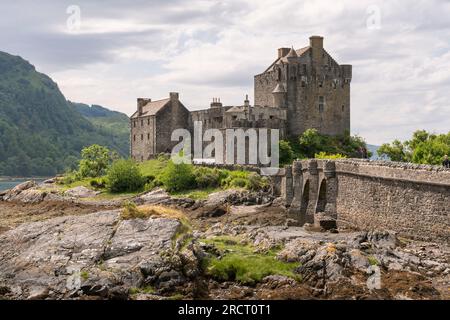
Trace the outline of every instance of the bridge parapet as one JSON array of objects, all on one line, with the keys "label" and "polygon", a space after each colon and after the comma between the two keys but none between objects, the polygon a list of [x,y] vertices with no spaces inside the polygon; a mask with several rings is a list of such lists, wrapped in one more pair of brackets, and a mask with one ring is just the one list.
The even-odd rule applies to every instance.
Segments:
[{"label": "bridge parapet", "polygon": [[450,233],[450,170],[437,166],[409,164],[393,162],[354,159],[332,160],[312,160],[295,161],[287,170],[288,174],[282,177],[285,191],[283,195],[291,217],[296,218],[300,224],[316,222],[318,217],[336,218],[339,225],[349,225],[362,229],[387,229],[396,231],[403,235],[425,240],[449,241]]}]

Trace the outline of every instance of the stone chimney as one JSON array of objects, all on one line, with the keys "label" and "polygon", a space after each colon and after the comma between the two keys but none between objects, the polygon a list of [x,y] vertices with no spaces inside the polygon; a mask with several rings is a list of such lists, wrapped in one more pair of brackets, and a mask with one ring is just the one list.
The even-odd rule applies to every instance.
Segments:
[{"label": "stone chimney", "polygon": [[175,92],[170,92],[170,100],[175,101],[179,101],[179,93]]},{"label": "stone chimney", "polygon": [[210,105],[211,108],[218,108],[222,107],[222,102],[221,104],[220,98],[213,98],[213,100]]},{"label": "stone chimney", "polygon": [[138,115],[142,115],[143,113],[143,108],[147,103],[151,102],[151,99],[143,98],[138,98],[137,101],[137,107]]},{"label": "stone chimney", "polygon": [[324,38],[320,36],[311,36],[310,39],[310,46],[312,49],[312,57],[313,63],[314,63],[318,66],[322,65],[323,49],[323,42]]},{"label": "stone chimney", "polygon": [[278,58],[281,58],[285,56],[289,53],[290,49],[291,48],[279,48],[278,51]]}]

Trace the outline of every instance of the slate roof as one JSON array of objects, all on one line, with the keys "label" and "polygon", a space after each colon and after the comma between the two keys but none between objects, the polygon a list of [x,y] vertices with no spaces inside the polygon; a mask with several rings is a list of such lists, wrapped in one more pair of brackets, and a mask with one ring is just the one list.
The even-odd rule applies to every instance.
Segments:
[{"label": "slate roof", "polygon": [[[169,98],[161,100],[153,101],[152,101],[143,106],[142,114],[139,116],[151,116],[155,115],[166,106],[170,102],[170,98]],[[132,118],[137,118],[139,113],[135,112],[137,113],[133,114]]]},{"label": "slate roof", "polygon": [[[271,70],[275,64],[283,62],[288,62],[287,57],[286,55],[285,57],[277,58],[264,72]],[[308,46],[297,50],[295,50],[295,52],[299,58],[300,57],[306,53],[308,52],[308,50],[312,47]],[[291,56],[293,56],[292,53]]]}]

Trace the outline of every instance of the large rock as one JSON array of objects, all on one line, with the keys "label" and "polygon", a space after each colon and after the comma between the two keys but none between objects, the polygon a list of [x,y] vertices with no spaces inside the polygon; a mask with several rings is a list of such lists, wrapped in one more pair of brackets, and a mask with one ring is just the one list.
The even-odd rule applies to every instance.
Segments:
[{"label": "large rock", "polygon": [[177,264],[172,262],[178,259],[172,249],[175,239],[180,230],[181,223],[177,220],[164,218],[127,220],[120,220],[120,210],[112,210],[82,216],[60,217],[46,221],[24,224],[0,235],[0,297],[16,299],[47,299],[73,298],[83,295],[93,295],[105,298],[126,298],[131,287],[139,287],[144,283],[167,289],[179,284],[185,279],[181,269],[177,270]]},{"label": "large rock", "polygon": [[16,186],[12,189],[3,194],[3,200],[6,201],[14,201],[19,200],[19,196],[23,191],[36,187],[36,183],[33,181],[26,181]]},{"label": "large rock", "polygon": [[134,202],[138,204],[149,204],[173,206],[177,206],[185,208],[191,207],[195,204],[195,200],[187,198],[175,198],[170,196],[165,190],[158,188],[143,194],[135,198]]},{"label": "large rock", "polygon": [[100,192],[89,189],[83,186],[79,186],[68,190],[63,194],[68,197],[81,198],[86,198],[93,197],[99,194],[100,194]]}]

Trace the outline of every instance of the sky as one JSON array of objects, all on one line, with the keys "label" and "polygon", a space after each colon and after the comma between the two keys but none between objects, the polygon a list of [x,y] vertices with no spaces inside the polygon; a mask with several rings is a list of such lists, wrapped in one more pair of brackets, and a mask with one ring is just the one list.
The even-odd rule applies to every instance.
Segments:
[{"label": "sky", "polygon": [[297,49],[309,45],[310,35],[323,35],[325,49],[341,64],[353,64],[353,78],[351,86],[351,130],[373,144],[379,144],[397,139],[404,140],[410,138],[414,130],[423,129],[437,133],[450,132],[450,0],[278,0],[218,0],[112,0],[104,1],[82,0],[60,1],[2,0],[0,4],[0,50],[23,57],[56,81],[64,95],[72,101],[101,105],[130,115],[136,110],[136,97],[147,97],[155,100],[168,97],[169,92],[179,92],[181,101],[191,110],[207,108],[214,97],[220,97],[224,105],[241,105],[247,93],[253,101],[253,76],[264,71],[275,59],[277,48],[293,46]]}]

